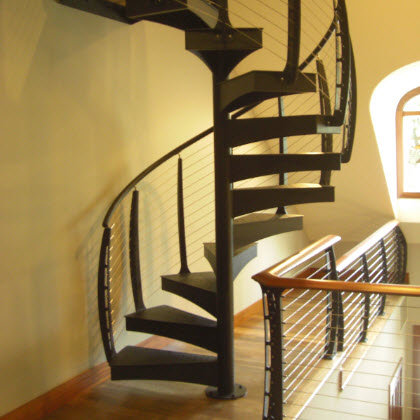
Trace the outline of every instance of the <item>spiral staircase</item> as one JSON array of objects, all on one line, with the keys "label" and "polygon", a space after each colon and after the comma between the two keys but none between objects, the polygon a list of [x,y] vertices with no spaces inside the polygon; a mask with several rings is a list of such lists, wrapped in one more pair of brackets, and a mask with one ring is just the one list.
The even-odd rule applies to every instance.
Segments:
[{"label": "spiral staircase", "polygon": [[[279,1],[286,13],[287,57],[282,71],[255,70],[230,78],[232,71],[246,57],[262,48],[263,29],[259,27],[234,27],[230,21],[227,0],[57,0],[62,4],[129,24],[146,20],[170,26],[185,31],[185,47],[204,62],[213,74],[214,126],[168,153],[132,180],[118,195],[106,214],[99,264],[98,291],[100,324],[105,353],[111,369],[112,379],[151,379],[181,381],[209,385],[207,395],[225,400],[245,395],[246,389],[234,382],[233,319],[233,280],[249,261],[257,256],[257,241],[281,233],[302,229],[302,215],[287,214],[287,206],[309,203],[333,202],[335,188],[330,185],[331,172],[350,160],[354,134],[356,98],[355,70],[344,0],[324,0],[316,6],[309,0]],[[179,272],[161,273],[161,289],[190,301],[208,313],[211,317],[199,316],[169,305],[145,306],[143,255],[140,244],[148,226],[140,227],[139,199],[143,207],[142,182],[178,156],[176,175],[176,226]],[[214,242],[204,240],[204,255],[213,271],[190,270],[188,259],[189,228],[185,218],[186,204],[184,164],[181,156],[211,136],[205,157],[212,155],[210,181],[214,190]],[[126,330],[168,337],[209,350],[211,354],[189,354],[127,345],[117,350],[116,318],[125,316]],[[258,110],[267,102],[277,107],[275,115],[260,114]],[[128,307],[118,303],[124,294],[130,295],[135,307],[130,313]],[[295,174],[312,177],[311,182],[290,182]],[[314,104],[316,112],[304,112],[307,100]],[[122,209],[130,194],[131,198],[127,217]],[[311,22],[318,30],[305,29],[304,22]],[[299,107],[292,112],[291,97]],[[310,148],[304,146],[312,138]],[[247,3],[250,8],[258,1]],[[301,52],[304,45],[309,53]]]}]

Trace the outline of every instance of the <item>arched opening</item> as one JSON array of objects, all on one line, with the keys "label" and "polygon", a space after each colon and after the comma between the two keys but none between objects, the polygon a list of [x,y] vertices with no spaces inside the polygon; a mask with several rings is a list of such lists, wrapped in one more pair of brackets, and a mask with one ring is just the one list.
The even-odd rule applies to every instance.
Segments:
[{"label": "arched opening", "polygon": [[383,166],[391,202],[396,216],[400,221],[409,222],[420,222],[420,200],[412,197],[399,197],[398,191],[397,174],[397,133],[396,114],[403,97],[407,94],[420,86],[420,61],[419,61],[403,67],[390,74],[378,84],[373,93],[370,104],[370,110],[374,129]]},{"label": "arched opening", "polygon": [[398,198],[420,198],[420,87],[417,87],[404,95],[397,106],[396,117],[397,175],[397,188]]}]

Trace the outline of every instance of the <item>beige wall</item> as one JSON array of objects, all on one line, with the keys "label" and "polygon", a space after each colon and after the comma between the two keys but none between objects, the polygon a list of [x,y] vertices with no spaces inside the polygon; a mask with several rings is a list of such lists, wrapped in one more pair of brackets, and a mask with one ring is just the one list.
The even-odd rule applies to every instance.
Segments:
[{"label": "beige wall", "polygon": [[[1,170],[0,185],[2,200],[0,213],[2,274],[0,278],[0,318],[2,325],[0,336],[0,416],[81,372],[103,357],[98,347],[95,290],[101,219],[107,206],[121,188],[135,174],[166,152],[211,124],[211,80],[209,71],[192,55],[185,51],[182,32],[144,22],[130,26],[86,14],[61,6],[50,0],[1,0],[0,5],[0,96]],[[400,48],[403,37],[418,39],[418,0],[408,0],[403,3],[373,0],[367,2],[351,1],[349,7],[356,57],[358,61],[360,109],[354,161],[337,178],[337,204],[321,206],[327,216],[309,211],[304,225],[313,239],[330,232],[341,233],[353,241],[355,229],[392,217],[390,206],[368,113],[369,98],[376,84],[389,72],[418,58],[418,50]],[[239,310],[259,298],[258,288],[250,283],[248,275],[260,268],[253,262],[237,283],[236,289],[248,289],[250,293],[236,296],[235,309]],[[305,235],[287,235],[288,243],[261,263],[267,265],[305,244]],[[366,191],[366,177],[375,187],[375,195]]]},{"label": "beige wall", "polygon": [[369,105],[373,91],[380,81],[390,73],[405,65],[419,60],[420,54],[418,43],[420,36],[420,27],[417,22],[420,11],[420,4],[417,0],[395,1],[371,0],[367,1],[353,0],[347,2],[351,33],[357,67],[358,101],[357,124],[355,145],[352,160],[333,176],[333,185],[336,185],[336,200],[335,204],[304,206],[298,210],[306,216],[307,233],[310,239],[316,239],[328,232],[339,234],[345,241],[359,241],[386,221],[395,217],[393,212],[370,116]]},{"label": "beige wall", "polygon": [[[183,32],[150,23],[129,26],[61,6],[50,0],[1,0],[0,5],[0,99],[1,167],[0,188],[2,199],[0,218],[1,230],[0,335],[0,416],[71,378],[104,358],[99,337],[96,306],[96,276],[102,217],[107,207],[115,196],[132,177],[165,153],[212,124],[211,74],[197,58],[184,50]],[[263,265],[252,264],[237,282],[235,308],[237,312],[261,297],[259,289],[249,278],[250,274],[299,249],[305,242],[305,234],[287,235],[287,240],[277,251],[261,260]],[[131,337],[131,341],[138,342],[140,337]]]},{"label": "beige wall", "polygon": [[0,64],[1,202],[1,274],[0,335],[0,415],[7,412],[81,372],[94,362],[91,343],[96,317],[95,287],[101,219],[107,206],[117,193],[137,172],[172,148],[211,124],[211,106],[210,73],[193,55],[185,51],[183,33],[152,24],[129,26],[63,7],[50,0],[1,0],[0,5]]}]

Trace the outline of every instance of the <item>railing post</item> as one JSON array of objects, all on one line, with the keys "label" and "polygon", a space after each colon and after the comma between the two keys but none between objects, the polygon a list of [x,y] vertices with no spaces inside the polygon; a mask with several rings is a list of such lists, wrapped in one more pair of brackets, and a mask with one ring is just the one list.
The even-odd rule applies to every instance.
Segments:
[{"label": "railing post", "polygon": [[[364,307],[363,324],[360,339],[361,342],[366,342],[370,316],[370,294],[365,294],[364,301]],[[363,278],[365,283],[370,283],[369,269],[368,266],[366,254],[362,255],[363,274]]]},{"label": "railing post", "polygon": [[301,30],[301,0],[288,0],[288,41],[287,60],[284,72],[287,81],[291,82],[295,80],[299,63]]},{"label": "railing post", "polygon": [[[342,329],[343,317],[343,312],[342,301],[340,292],[328,292],[327,303],[327,321],[326,319],[327,329],[325,355],[325,359],[333,359],[337,350],[337,340],[339,341],[338,346],[342,340],[340,340]],[[338,275],[336,267],[336,261],[333,247],[330,247],[326,252],[328,267],[328,279],[337,279]]]},{"label": "railing post", "polygon": [[398,253],[397,254],[397,269],[398,273],[397,282],[400,283],[404,283],[407,265],[407,245],[406,240],[402,231],[398,225],[395,229],[395,233],[397,238]]},{"label": "railing post", "polygon": [[271,289],[262,287],[264,311],[265,347],[265,371],[264,394],[264,400],[263,419],[279,419],[283,418],[284,374],[283,321],[282,311],[283,313],[281,295],[284,289]]},{"label": "railing post", "polygon": [[[388,277],[387,260],[386,249],[385,244],[383,239],[381,239],[380,242],[381,253],[382,263],[382,276],[381,283],[388,283]],[[381,303],[378,312],[379,315],[384,315],[385,311],[386,297],[384,294],[381,299]]]},{"label": "railing post", "polygon": [[132,197],[130,217],[129,247],[130,267],[132,290],[135,307],[136,311],[140,310],[145,308],[142,292],[141,281],[140,252],[139,254],[139,239],[138,210],[139,192],[134,189]]},{"label": "railing post", "polygon": [[187,256],[186,244],[185,225],[184,204],[183,191],[183,169],[182,160],[180,156],[178,159],[178,171],[177,194],[178,225],[179,248],[180,256],[180,265],[181,263],[180,273],[191,273],[188,267]]},{"label": "railing post", "polygon": [[110,362],[116,353],[114,342],[113,334],[112,319],[110,303],[110,274],[109,267],[111,235],[111,228],[107,227],[104,229],[100,253],[98,275],[98,309],[101,333],[105,354],[108,362]]}]

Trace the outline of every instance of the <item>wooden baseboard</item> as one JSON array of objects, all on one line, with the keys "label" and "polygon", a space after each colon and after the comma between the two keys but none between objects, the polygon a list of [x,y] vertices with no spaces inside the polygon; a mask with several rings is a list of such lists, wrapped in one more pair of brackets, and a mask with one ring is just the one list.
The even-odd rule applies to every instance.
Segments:
[{"label": "wooden baseboard", "polygon": [[234,319],[234,323],[235,327],[239,326],[245,322],[251,317],[258,314],[261,315],[263,312],[263,304],[262,299],[260,299],[240,312],[235,315]]},{"label": "wooden baseboard", "polygon": [[[86,371],[66,382],[54,388],[46,393],[1,417],[0,420],[39,420],[61,407],[73,399],[82,392],[92,387],[110,379],[110,369],[106,361]],[[249,317],[262,312],[262,301],[260,300],[235,315],[234,322],[235,326],[239,326],[245,322]],[[152,336],[138,345],[145,347],[163,349],[169,345],[173,340],[165,337]]]},{"label": "wooden baseboard", "polygon": [[105,381],[110,378],[110,370],[107,362],[101,364],[89,369],[68,381],[54,388],[46,393],[1,417],[1,420],[38,420],[53,412],[84,391],[95,385]]}]

